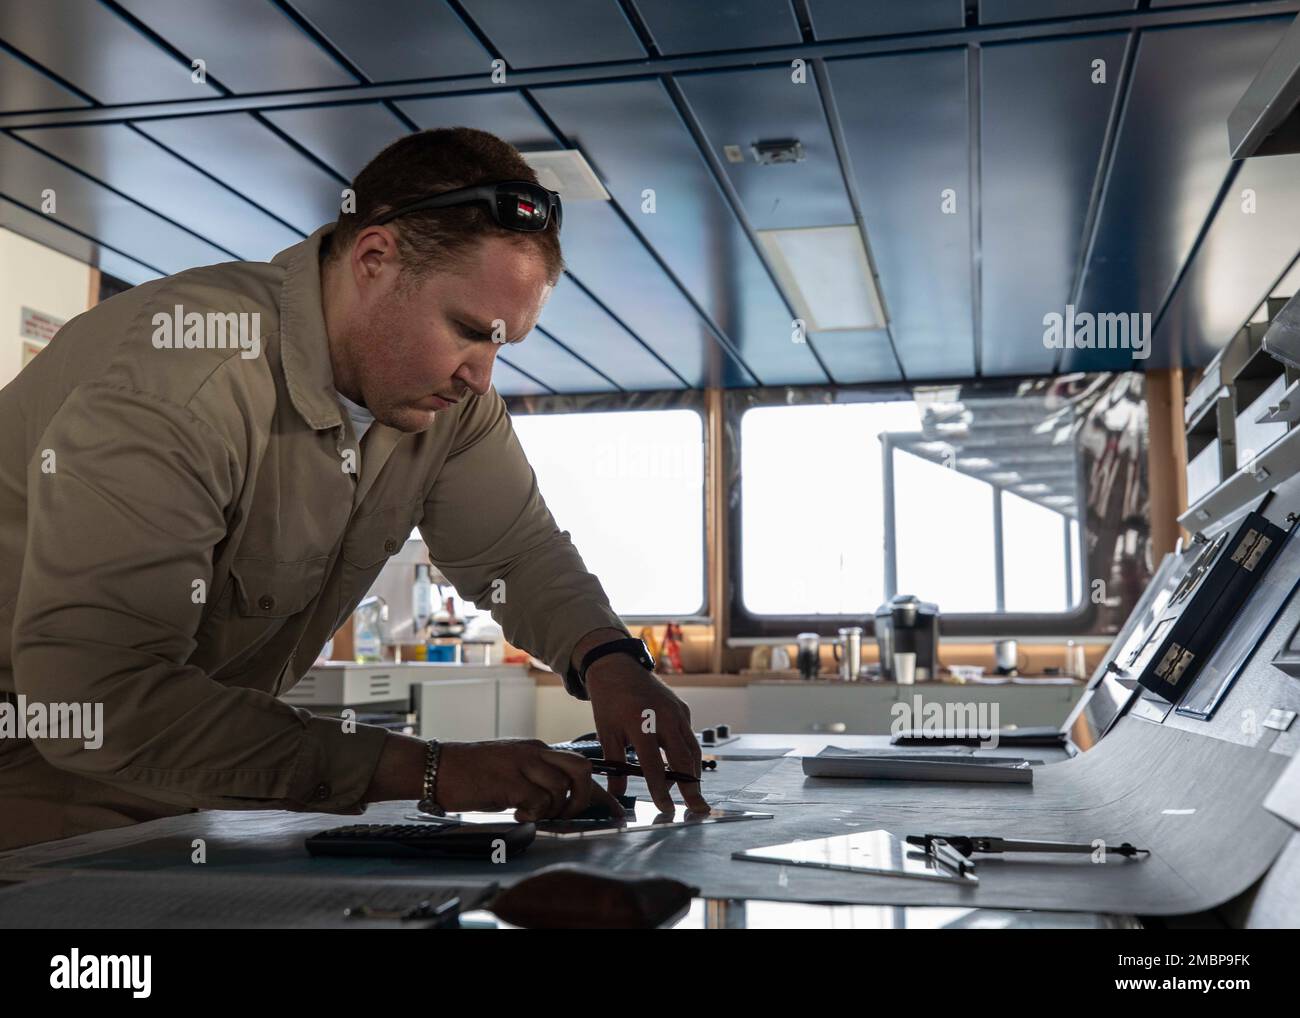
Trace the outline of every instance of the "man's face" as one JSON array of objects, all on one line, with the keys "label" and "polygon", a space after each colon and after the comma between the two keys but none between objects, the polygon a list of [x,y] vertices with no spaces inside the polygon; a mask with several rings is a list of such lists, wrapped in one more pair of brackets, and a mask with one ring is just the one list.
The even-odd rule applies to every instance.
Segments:
[{"label": "man's face", "polygon": [[498,236],[487,236],[465,252],[451,268],[436,267],[417,277],[401,276],[390,253],[364,254],[358,259],[357,298],[349,330],[349,358],[355,384],[366,406],[379,422],[407,433],[427,430],[437,413],[472,392],[481,395],[488,391],[495,356],[507,343],[520,341],[533,329],[551,289],[544,263],[532,246]]}]

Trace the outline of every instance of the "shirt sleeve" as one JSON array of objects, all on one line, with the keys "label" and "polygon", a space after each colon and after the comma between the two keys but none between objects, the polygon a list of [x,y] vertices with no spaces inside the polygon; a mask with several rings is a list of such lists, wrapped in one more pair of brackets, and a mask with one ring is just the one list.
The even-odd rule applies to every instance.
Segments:
[{"label": "shirt sleeve", "polygon": [[228,521],[246,473],[249,454],[184,407],[130,388],[94,383],[77,388],[50,421],[29,465],[27,541],[14,621],[15,688],[31,701],[103,710],[99,746],[67,738],[33,738],[37,750],[54,766],[160,801],[193,808],[308,810],[359,813],[385,738],[384,730],[311,715],[258,690],[224,686],[187,662],[194,650],[204,599],[195,597],[196,581],[211,583],[213,549],[227,537]]},{"label": "shirt sleeve", "polygon": [[464,409],[453,447],[427,498],[421,530],[433,561],[464,598],[492,614],[509,642],[548,664],[575,697],[588,699],[586,690],[569,675],[571,652],[585,634],[602,627],[627,631],[597,579],[586,568],[567,531],[560,531],[540,493],[535,475],[514,432],[504,401],[494,388]]}]

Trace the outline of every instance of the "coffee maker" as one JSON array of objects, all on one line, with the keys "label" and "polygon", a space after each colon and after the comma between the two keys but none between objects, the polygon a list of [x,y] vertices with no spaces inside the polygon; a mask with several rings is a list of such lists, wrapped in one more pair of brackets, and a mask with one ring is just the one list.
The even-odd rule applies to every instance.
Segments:
[{"label": "coffee maker", "polygon": [[937,678],[939,635],[939,610],[936,604],[922,601],[914,595],[897,595],[877,609],[874,616],[874,627],[880,658],[881,676],[887,680],[898,680],[894,666],[895,654],[915,654],[915,681],[928,681]]}]

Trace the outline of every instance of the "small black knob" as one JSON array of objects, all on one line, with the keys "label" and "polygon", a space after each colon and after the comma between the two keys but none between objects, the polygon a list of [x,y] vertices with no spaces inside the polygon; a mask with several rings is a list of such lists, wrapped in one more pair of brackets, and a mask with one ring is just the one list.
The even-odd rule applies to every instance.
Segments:
[{"label": "small black knob", "polygon": [[729,724],[720,724],[716,726],[716,733],[718,738],[725,739],[730,737],[730,728]]},{"label": "small black knob", "polygon": [[715,735],[715,731],[712,727],[701,730],[700,737],[701,744],[710,745],[714,744],[716,740]]}]

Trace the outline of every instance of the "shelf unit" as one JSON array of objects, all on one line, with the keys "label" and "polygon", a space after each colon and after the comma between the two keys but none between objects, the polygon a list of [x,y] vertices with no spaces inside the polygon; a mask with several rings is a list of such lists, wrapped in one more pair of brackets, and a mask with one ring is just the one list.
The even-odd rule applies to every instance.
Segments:
[{"label": "shelf unit", "polygon": [[1193,533],[1243,504],[1258,490],[1266,490],[1282,479],[1274,472],[1281,461],[1279,443],[1289,447],[1295,443],[1287,440],[1300,422],[1300,371],[1269,354],[1264,339],[1289,301],[1284,298],[1269,298],[1266,303],[1267,321],[1251,323],[1240,329],[1207,367],[1200,381],[1187,396],[1185,408],[1188,508],[1179,522]]}]

